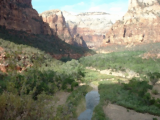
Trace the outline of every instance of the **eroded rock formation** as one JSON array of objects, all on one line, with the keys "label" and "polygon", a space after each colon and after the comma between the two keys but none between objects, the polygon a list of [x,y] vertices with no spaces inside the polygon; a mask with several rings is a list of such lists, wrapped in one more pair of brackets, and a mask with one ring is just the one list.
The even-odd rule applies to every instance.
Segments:
[{"label": "eroded rock formation", "polygon": [[43,21],[41,17],[40,18],[36,10],[33,9],[31,4],[31,0],[0,0],[0,26],[4,26],[8,29],[12,29],[20,31],[20,30],[24,31],[28,33],[37,34],[50,34],[51,36],[51,31],[49,25]]},{"label": "eroded rock formation", "polygon": [[46,11],[40,14],[40,16],[42,16],[44,22],[48,23],[52,30],[54,35],[57,35],[59,38],[68,43],[71,43],[72,42],[72,38],[67,27],[66,26],[65,18],[63,16],[62,12],[59,10],[49,10],[51,11]]},{"label": "eroded rock formation", "polygon": [[54,9],[56,10],[52,10],[46,11],[40,14],[40,16],[42,16],[44,22],[48,23],[52,30],[54,35],[56,35],[61,39],[66,42],[73,45],[79,45],[77,46],[88,47],[84,44],[86,43],[84,42],[82,37],[78,35],[77,37],[77,34],[75,38],[75,36],[71,36],[70,32],[66,24],[65,18],[64,17],[62,11],[61,11],[57,9],[58,10]]},{"label": "eroded rock formation", "polygon": [[121,20],[119,20],[113,25],[109,31],[110,32],[107,32],[105,40],[103,42],[103,46],[107,45],[111,43],[121,44],[125,44],[128,46],[130,46],[143,43],[160,42],[160,33],[159,29],[160,25],[160,1],[158,0],[130,0],[128,10]]},{"label": "eroded rock formation", "polygon": [[81,35],[89,48],[93,48],[98,47],[100,46],[102,42],[105,37],[106,32],[107,32],[114,22],[120,18],[121,17],[117,15],[113,15],[103,12],[91,12],[81,13],[77,15],[72,15],[72,14],[65,11],[63,11],[63,14],[65,18],[67,23],[67,27],[68,27],[70,32],[72,36],[76,35],[77,33]]}]

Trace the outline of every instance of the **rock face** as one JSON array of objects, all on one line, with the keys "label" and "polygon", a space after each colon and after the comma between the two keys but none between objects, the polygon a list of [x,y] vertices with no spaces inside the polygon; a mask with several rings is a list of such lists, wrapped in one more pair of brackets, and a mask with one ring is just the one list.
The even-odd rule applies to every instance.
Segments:
[{"label": "rock face", "polygon": [[124,15],[122,19],[117,21],[111,28],[107,34],[105,40],[103,41],[103,45],[105,46],[111,43],[122,44],[128,45],[129,46],[137,44],[147,43],[156,42],[160,42],[160,33],[159,29],[160,25],[160,1],[158,0],[130,0],[129,3],[128,12]]},{"label": "rock face", "polygon": [[51,11],[46,11],[40,14],[40,17],[41,15],[44,22],[48,23],[52,30],[54,35],[56,35],[61,39],[66,42],[69,43],[73,42],[72,39],[72,38],[67,27],[66,26],[65,18],[63,16],[62,12],[59,10],[49,10]]},{"label": "rock face", "polygon": [[115,15],[111,15],[107,13],[103,12],[91,12],[81,13],[77,15],[72,15],[72,14],[65,11],[63,11],[63,14],[65,18],[67,23],[67,27],[68,27],[70,32],[72,36],[76,35],[77,33],[82,36],[84,40],[89,48],[99,47],[100,46],[102,42],[105,37],[106,32],[107,32],[114,22],[120,18],[120,16]]},{"label": "rock face", "polygon": [[20,31],[20,30],[24,31],[28,33],[39,34],[47,34],[52,35],[49,25],[43,21],[41,17],[40,18],[36,10],[33,9],[31,4],[31,0],[0,0],[0,26],[4,26],[8,29],[12,29]]},{"label": "rock face", "polygon": [[82,37],[78,35],[74,36],[71,36],[70,32],[66,24],[65,18],[64,17],[62,11],[58,10],[48,10],[50,11],[46,11],[40,14],[40,16],[42,16],[44,22],[48,23],[52,30],[54,35],[56,35],[61,39],[66,42],[70,44],[80,46],[87,47]]}]

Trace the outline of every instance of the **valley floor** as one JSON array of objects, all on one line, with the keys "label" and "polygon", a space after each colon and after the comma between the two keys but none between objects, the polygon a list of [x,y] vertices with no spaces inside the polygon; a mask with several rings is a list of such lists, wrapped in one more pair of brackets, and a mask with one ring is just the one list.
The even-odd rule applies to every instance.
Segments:
[{"label": "valley floor", "polygon": [[[116,104],[109,101],[105,101],[107,102],[103,105],[103,109],[105,116],[106,117],[102,119],[111,120],[160,120],[160,117],[158,116],[153,115],[146,113],[140,113],[135,111],[121,106]],[[134,77],[129,75],[131,77],[127,78],[124,74],[121,74],[124,72],[119,71],[116,75],[116,71],[113,75],[112,73],[112,78],[106,79],[102,79],[101,77],[105,75],[106,75],[106,78],[110,76],[111,77],[109,73],[107,72],[110,70],[96,70],[96,69],[91,67],[87,67],[87,71],[89,71],[89,73],[96,73],[98,77],[99,74],[99,80],[93,80],[89,85],[94,88],[92,89],[98,90],[99,82],[109,81],[108,84],[112,83],[111,82],[115,84],[119,84],[119,81],[116,80],[118,76],[123,82],[127,83],[129,82],[129,78]],[[157,89],[159,93],[160,93],[160,85],[159,83],[154,86],[154,89]],[[160,98],[160,94],[159,95],[154,95],[152,94],[153,97]],[[97,119],[93,117],[92,120],[97,120]],[[90,75],[91,78],[94,76]]]},{"label": "valley floor", "polygon": [[160,117],[148,114],[144,114],[136,112],[137,111],[130,110],[126,108],[115,104],[110,104],[109,102],[109,104],[103,107],[104,112],[106,116],[107,116],[112,120],[155,120],[152,118],[157,118],[157,120],[160,120]]}]

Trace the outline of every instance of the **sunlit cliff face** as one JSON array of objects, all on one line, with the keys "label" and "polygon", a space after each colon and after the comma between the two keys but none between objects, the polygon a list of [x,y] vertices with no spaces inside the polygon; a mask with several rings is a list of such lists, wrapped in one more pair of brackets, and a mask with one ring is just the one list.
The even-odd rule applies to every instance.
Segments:
[{"label": "sunlit cliff face", "polygon": [[139,7],[143,7],[141,6],[146,7],[151,6],[157,4],[159,4],[160,2],[159,0],[130,0],[129,3],[129,8],[131,9]]},{"label": "sunlit cliff face", "polygon": [[[152,4],[157,2],[157,0],[137,0],[137,1],[141,3],[145,3],[151,5],[152,5]],[[136,0],[135,0],[135,1],[136,1]]]}]

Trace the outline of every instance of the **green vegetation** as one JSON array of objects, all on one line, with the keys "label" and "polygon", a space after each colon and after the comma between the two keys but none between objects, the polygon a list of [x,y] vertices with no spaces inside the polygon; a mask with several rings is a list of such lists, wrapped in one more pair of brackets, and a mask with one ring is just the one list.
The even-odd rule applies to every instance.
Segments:
[{"label": "green vegetation", "polygon": [[[100,70],[110,69],[114,71],[120,71],[124,73],[128,74],[128,70],[131,75],[133,71],[139,74],[139,78],[134,78],[130,80],[126,78],[117,77],[110,75],[102,75],[97,71],[92,71],[88,70],[88,74],[86,71],[85,81],[88,82],[86,81],[92,82],[92,80],[99,85],[98,88],[100,95],[100,103],[96,107],[93,115],[92,120],[102,119],[103,120],[109,120],[103,111],[103,107],[109,103],[117,104],[121,106],[125,107],[128,109],[132,109],[138,112],[145,113],[147,113],[160,116],[160,99],[156,98],[153,97],[150,93],[159,95],[158,94],[158,91],[152,88],[159,81],[160,77],[160,65],[159,67],[160,59],[155,58],[143,59],[142,58],[143,54],[147,52],[143,47],[148,45],[145,45],[135,49],[137,50],[132,50],[108,53],[109,54],[97,54],[92,56],[82,57],[79,61],[80,63],[84,65],[84,67],[91,67]],[[158,42],[153,49],[152,53],[157,53],[159,52],[154,52],[154,48],[155,49],[159,46]],[[108,77],[115,78],[113,79],[109,79]],[[152,85],[149,84],[150,81]]]},{"label": "green vegetation", "polygon": [[101,81],[106,80],[112,79],[113,78],[114,79],[115,77],[115,80],[119,78],[118,76],[118,78],[112,75],[101,74],[100,72],[93,70],[86,69],[85,72],[85,76],[83,80],[86,84],[87,82],[87,84],[92,82],[93,83],[94,83],[101,80]]},{"label": "green vegetation", "polygon": [[152,92],[152,94],[157,95],[158,95],[158,90],[157,89],[153,89]]},{"label": "green vegetation", "polygon": [[[4,73],[0,72],[0,119],[7,120],[16,120],[14,119],[31,120],[35,119],[44,120],[59,120],[63,119],[68,120],[77,116],[75,112],[78,101],[80,101],[89,90],[88,86],[84,86],[80,87],[78,85],[83,79],[85,75],[84,68],[78,61],[73,59],[69,61],[65,63],[57,60],[52,57],[53,54],[66,54],[70,53],[75,54],[95,53],[85,48],[70,46],[72,45],[67,44],[54,36],[33,35],[29,35],[21,31],[7,30],[3,27],[0,27],[0,62],[1,64],[0,69],[4,68]],[[56,109],[51,104],[54,100],[54,94],[59,91],[64,91],[71,92],[75,90],[69,97],[67,101],[66,105],[59,106],[53,116],[53,109]],[[70,57],[69,54],[67,59]]]},{"label": "green vegetation", "polygon": [[87,85],[83,85],[85,86],[81,86],[76,89],[76,90],[71,93],[67,99],[66,104],[58,107],[57,110],[56,116],[55,116],[53,120],[63,120],[61,119],[69,120],[74,119],[78,117],[77,112],[76,112],[78,108],[77,107],[82,99],[84,99],[84,98],[88,91],[89,92],[91,89],[92,88]]},{"label": "green vegetation", "polygon": [[125,51],[121,52],[115,52],[107,54],[98,54],[91,56],[84,57],[79,60],[81,64],[83,64],[85,67],[90,66],[99,69],[103,70],[104,69],[113,69],[117,71],[126,71],[128,69],[132,70],[140,74],[145,74],[157,72],[159,73],[160,72],[159,65],[160,59],[156,59],[156,61],[153,59],[143,59],[139,56],[141,55],[145,52],[143,51]]},{"label": "green vegetation", "polygon": [[125,84],[126,83],[120,84],[116,84],[111,81],[105,81],[99,82],[99,87],[98,87],[100,95],[100,104],[95,107],[94,113],[95,113],[92,119],[95,120],[99,119],[108,120],[105,115],[103,111],[103,106],[107,105],[109,102],[123,106],[129,109],[132,109],[138,112],[145,113],[149,113],[151,114],[160,116],[160,99],[153,98],[148,91],[148,89],[152,89],[152,86],[147,83],[149,82],[138,80],[140,79],[133,78],[129,83]]},{"label": "green vegetation", "polygon": [[[81,110],[77,112],[79,104],[84,101],[84,96],[92,89],[88,85],[78,86],[81,83],[90,84],[90,83],[98,85],[100,96],[100,103],[95,108],[92,120],[109,120],[103,111],[103,107],[109,103],[109,102],[123,106],[128,109],[132,109],[138,112],[151,114],[160,116],[160,99],[153,98],[150,93],[157,95],[159,94],[157,90],[152,88],[160,80],[160,72],[159,65],[160,59],[142,59],[142,55],[147,51],[142,48],[135,48],[136,51],[132,50],[117,52],[106,54],[97,54],[92,56],[84,57],[78,60],[71,59],[70,54],[81,54],[82,56],[88,53],[90,54],[94,54],[94,52],[86,48],[76,47],[72,46],[53,36],[28,34],[21,31],[7,30],[3,27],[0,27],[0,69],[4,68],[4,73],[0,72],[0,119],[7,120],[21,119],[24,120],[36,119],[43,120],[69,120],[77,118]],[[135,72],[139,74],[139,78],[134,78],[130,80],[126,78],[111,75],[100,74],[98,70],[111,69],[114,71],[122,71],[128,76],[127,70],[129,70],[131,74]],[[70,92],[69,97],[64,105],[56,106],[52,105],[55,100],[55,94],[60,91]],[[57,54],[66,56],[67,57],[62,57],[60,61],[53,59],[53,55]],[[93,67],[97,69],[97,71],[86,69],[84,67]],[[149,85],[149,80],[153,84]]]},{"label": "green vegetation", "polygon": [[82,86],[77,89],[71,93],[67,100],[67,105],[68,103],[69,107],[73,108],[69,110],[72,112],[72,113],[74,117],[74,118],[78,117],[77,113],[76,112],[77,107],[82,99],[84,99],[86,94],[93,89],[87,85],[83,85],[85,86]]}]

